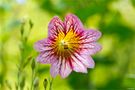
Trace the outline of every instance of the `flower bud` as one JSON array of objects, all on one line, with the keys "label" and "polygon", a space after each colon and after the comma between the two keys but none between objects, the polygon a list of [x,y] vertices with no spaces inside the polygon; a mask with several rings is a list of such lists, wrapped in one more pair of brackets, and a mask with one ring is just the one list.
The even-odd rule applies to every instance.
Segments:
[{"label": "flower bud", "polygon": [[20,88],[22,88],[23,89],[25,85],[25,78],[26,77],[22,76],[20,84]]},{"label": "flower bud", "polygon": [[34,88],[38,88],[39,84],[39,79],[40,78],[36,77],[33,84],[34,86]]},{"label": "flower bud", "polygon": [[30,20],[29,19],[30,30],[33,28],[33,22]]},{"label": "flower bud", "polygon": [[47,79],[45,78],[43,82],[44,88],[46,90],[48,83]]},{"label": "flower bud", "polygon": [[35,61],[33,57],[31,65],[32,70],[36,69],[35,68]]}]

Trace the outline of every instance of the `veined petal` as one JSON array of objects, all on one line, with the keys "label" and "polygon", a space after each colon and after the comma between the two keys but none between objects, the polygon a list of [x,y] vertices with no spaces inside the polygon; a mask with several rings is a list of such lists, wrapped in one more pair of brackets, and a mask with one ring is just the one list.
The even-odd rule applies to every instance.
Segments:
[{"label": "veined petal", "polygon": [[72,14],[68,14],[65,19],[64,23],[66,28],[64,29],[66,29],[66,33],[71,30],[74,30],[74,32],[81,32],[82,29],[83,31],[83,25],[78,17]]},{"label": "veined petal", "polygon": [[80,39],[81,39],[83,43],[90,42],[94,42],[98,40],[101,36],[102,35],[100,31],[96,30],[85,30],[84,34],[83,35]]},{"label": "veined petal", "polygon": [[44,63],[50,63],[50,60],[47,60],[43,55],[45,54],[42,53],[40,54],[39,54],[37,58],[36,57],[37,62]]},{"label": "veined petal", "polygon": [[44,51],[46,52],[41,52],[37,58],[36,57],[37,62],[43,63],[46,64],[52,63],[55,59],[56,60],[57,57],[53,55],[54,54],[50,51]]},{"label": "veined petal", "polygon": [[87,68],[94,68],[95,64],[91,56],[87,55],[86,52],[84,52],[81,54],[75,53],[76,58],[78,58],[78,60],[82,62]]},{"label": "veined petal", "polygon": [[62,62],[60,70],[60,74],[62,78],[66,78],[71,72],[72,70],[68,60],[63,59]]},{"label": "veined petal", "polygon": [[72,60],[71,61],[73,70],[77,72],[87,73],[87,68],[79,59],[78,61],[78,57],[77,59],[74,55],[70,56],[72,57]]},{"label": "veined petal", "polygon": [[54,17],[53,18],[50,22],[48,26],[48,31],[49,29],[48,36],[51,37],[57,37],[59,33],[63,33],[64,35],[64,23],[59,19],[60,18],[56,16]]},{"label": "veined petal", "polygon": [[98,52],[102,49],[101,45],[95,42],[91,42],[93,43],[86,43],[82,45],[80,45],[80,48],[84,50],[84,52],[87,52],[87,54],[92,55]]},{"label": "veined petal", "polygon": [[61,65],[61,60],[54,60],[54,61],[51,65],[51,67],[50,72],[52,77],[56,77],[57,74],[59,74]]},{"label": "veined petal", "polygon": [[37,42],[34,44],[34,48],[39,52],[42,52],[47,50],[51,50],[52,48],[49,46],[51,45],[48,39],[44,39],[42,40],[41,40]]}]

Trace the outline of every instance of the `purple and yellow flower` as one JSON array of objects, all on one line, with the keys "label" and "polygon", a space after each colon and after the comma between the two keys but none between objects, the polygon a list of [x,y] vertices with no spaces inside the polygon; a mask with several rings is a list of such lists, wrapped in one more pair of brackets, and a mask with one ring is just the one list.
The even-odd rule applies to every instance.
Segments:
[{"label": "purple and yellow flower", "polygon": [[100,32],[96,30],[88,30],[84,29],[83,25],[79,19],[78,18],[78,17],[72,14],[68,14],[65,18],[65,20],[64,22],[56,16],[50,21],[48,28],[49,32],[48,33],[48,38],[41,40],[35,43],[35,49],[40,53],[38,57],[37,56],[37,61],[44,64],[51,64],[51,67],[50,72],[52,76],[53,77],[54,77],[59,74],[63,78],[67,77],[72,71],[78,72],[87,73],[87,68],[94,68],[95,64],[91,56],[101,50],[101,46],[96,42],[101,36],[101,32]]}]

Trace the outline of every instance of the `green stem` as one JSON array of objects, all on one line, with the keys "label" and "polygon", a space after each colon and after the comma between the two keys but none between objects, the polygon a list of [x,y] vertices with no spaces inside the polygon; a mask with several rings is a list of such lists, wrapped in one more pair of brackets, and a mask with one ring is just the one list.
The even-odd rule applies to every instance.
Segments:
[{"label": "green stem", "polygon": [[31,90],[33,90],[33,86],[34,76],[34,70],[32,70],[32,79],[31,86]]},{"label": "green stem", "polygon": [[50,80],[50,85],[49,90],[52,90],[53,81],[53,77],[51,81]]},{"label": "green stem", "polygon": [[24,24],[22,24],[21,29],[21,44],[20,49],[21,57],[19,61],[18,72],[18,90],[20,89],[21,90],[22,89],[20,85],[20,79],[23,71],[23,67],[24,59],[25,59],[24,55],[25,51],[24,53],[25,49],[25,43],[26,43],[23,37],[24,28]]}]

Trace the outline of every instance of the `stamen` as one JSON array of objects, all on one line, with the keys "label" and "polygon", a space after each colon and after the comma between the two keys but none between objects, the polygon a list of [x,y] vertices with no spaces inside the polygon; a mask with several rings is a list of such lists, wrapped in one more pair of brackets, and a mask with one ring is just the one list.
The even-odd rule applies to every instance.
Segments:
[{"label": "stamen", "polygon": [[68,49],[68,46],[67,41],[66,43],[63,39],[61,42],[61,45],[65,48],[63,49]]}]

